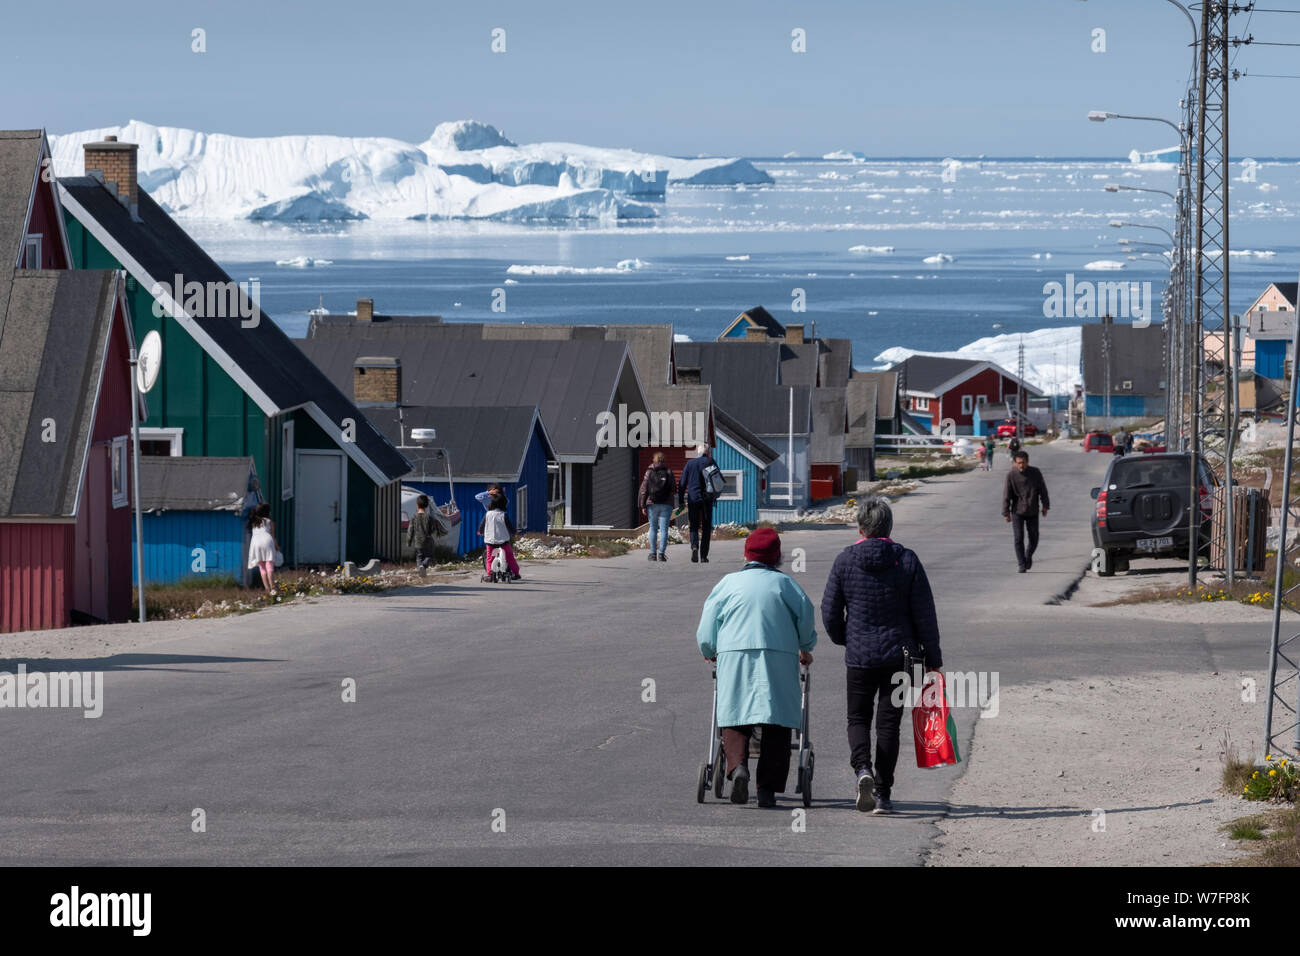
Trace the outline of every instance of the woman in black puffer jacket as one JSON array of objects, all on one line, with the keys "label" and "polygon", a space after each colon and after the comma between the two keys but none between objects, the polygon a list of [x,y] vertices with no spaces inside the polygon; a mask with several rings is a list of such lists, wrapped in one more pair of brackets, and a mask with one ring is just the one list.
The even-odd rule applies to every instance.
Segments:
[{"label": "woman in black puffer jacket", "polygon": [[[860,502],[857,515],[861,538],[835,559],[821,605],[823,624],[832,642],[845,647],[848,696],[848,735],[857,782],[857,808],[864,812],[890,813],[893,809],[890,798],[898,756],[903,703],[895,699],[896,676],[903,672],[903,648],[924,656],[928,669],[937,670],[943,665],[934,599],[923,567],[916,553],[891,540],[892,512],[885,498],[871,495]],[[878,713],[874,769],[870,736],[873,709]]]}]

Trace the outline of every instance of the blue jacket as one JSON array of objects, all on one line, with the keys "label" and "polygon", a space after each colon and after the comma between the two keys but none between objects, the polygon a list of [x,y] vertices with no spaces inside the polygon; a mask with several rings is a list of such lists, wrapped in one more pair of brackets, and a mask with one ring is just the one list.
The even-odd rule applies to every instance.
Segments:
[{"label": "blue jacket", "polygon": [[717,658],[718,726],[725,727],[767,723],[796,728],[800,726],[801,708],[798,651],[811,651],[816,644],[815,607],[791,576],[759,564],[752,564],[721,578],[706,601],[697,631],[697,643],[704,658]]},{"label": "blue jacket", "polygon": [[678,503],[680,508],[688,500],[694,503],[712,503],[713,499],[706,494],[703,476],[703,471],[706,466],[714,463],[712,456],[707,453],[689,460],[683,468],[680,485],[678,491]]},{"label": "blue jacket", "polygon": [[936,611],[930,586],[920,560],[913,551],[887,539],[867,539],[845,549],[835,560],[824,592],[821,607],[823,624],[832,642],[845,647],[845,664],[851,668],[900,666],[904,644],[923,651],[929,669],[943,667]]}]

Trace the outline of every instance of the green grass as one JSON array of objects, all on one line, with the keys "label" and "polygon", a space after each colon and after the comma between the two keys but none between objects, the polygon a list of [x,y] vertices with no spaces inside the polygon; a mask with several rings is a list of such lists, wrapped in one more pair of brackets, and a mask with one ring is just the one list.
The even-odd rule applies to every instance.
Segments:
[{"label": "green grass", "polygon": [[1233,840],[1247,840],[1256,841],[1265,839],[1265,830],[1269,824],[1265,815],[1259,814],[1232,821],[1221,828],[1228,833],[1229,838]]}]

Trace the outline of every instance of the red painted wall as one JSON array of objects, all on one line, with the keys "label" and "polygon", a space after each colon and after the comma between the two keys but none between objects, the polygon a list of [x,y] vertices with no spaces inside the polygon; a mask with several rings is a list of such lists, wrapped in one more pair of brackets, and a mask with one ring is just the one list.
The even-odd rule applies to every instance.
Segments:
[{"label": "red painted wall", "polygon": [[64,254],[53,190],[55,184],[38,179],[31,217],[26,230],[27,234],[42,234],[42,269],[66,269],[71,267]]},{"label": "red painted wall", "polygon": [[73,598],[72,552],[74,540],[74,527],[72,523],[44,524],[2,523],[0,527],[0,633],[62,627],[69,625]]},{"label": "red painted wall", "polygon": [[832,464],[812,464],[810,480],[819,481],[829,481],[831,485],[831,495],[837,496],[843,494],[843,474],[840,466]]},{"label": "red painted wall", "polygon": [[[972,409],[977,403],[979,395],[985,395],[988,403],[996,403],[1004,399],[1007,395],[1016,393],[1019,387],[1016,382],[991,369],[987,369],[947,392],[938,400],[939,412],[935,418],[935,422],[941,422],[945,419],[951,418],[958,427],[973,425],[973,412],[962,414],[962,395],[972,395]],[[931,400],[931,409],[935,409],[936,401]]]}]

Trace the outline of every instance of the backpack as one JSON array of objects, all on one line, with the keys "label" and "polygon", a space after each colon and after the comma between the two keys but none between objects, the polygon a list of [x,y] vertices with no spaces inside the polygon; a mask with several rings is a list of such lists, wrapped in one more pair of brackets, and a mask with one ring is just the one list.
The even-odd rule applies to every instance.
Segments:
[{"label": "backpack", "polygon": [[646,484],[647,497],[656,504],[667,488],[666,469],[652,467],[647,471]]},{"label": "backpack", "polygon": [[726,488],[726,479],[715,462],[711,461],[702,469],[702,479],[706,496],[713,500],[719,497]]}]

